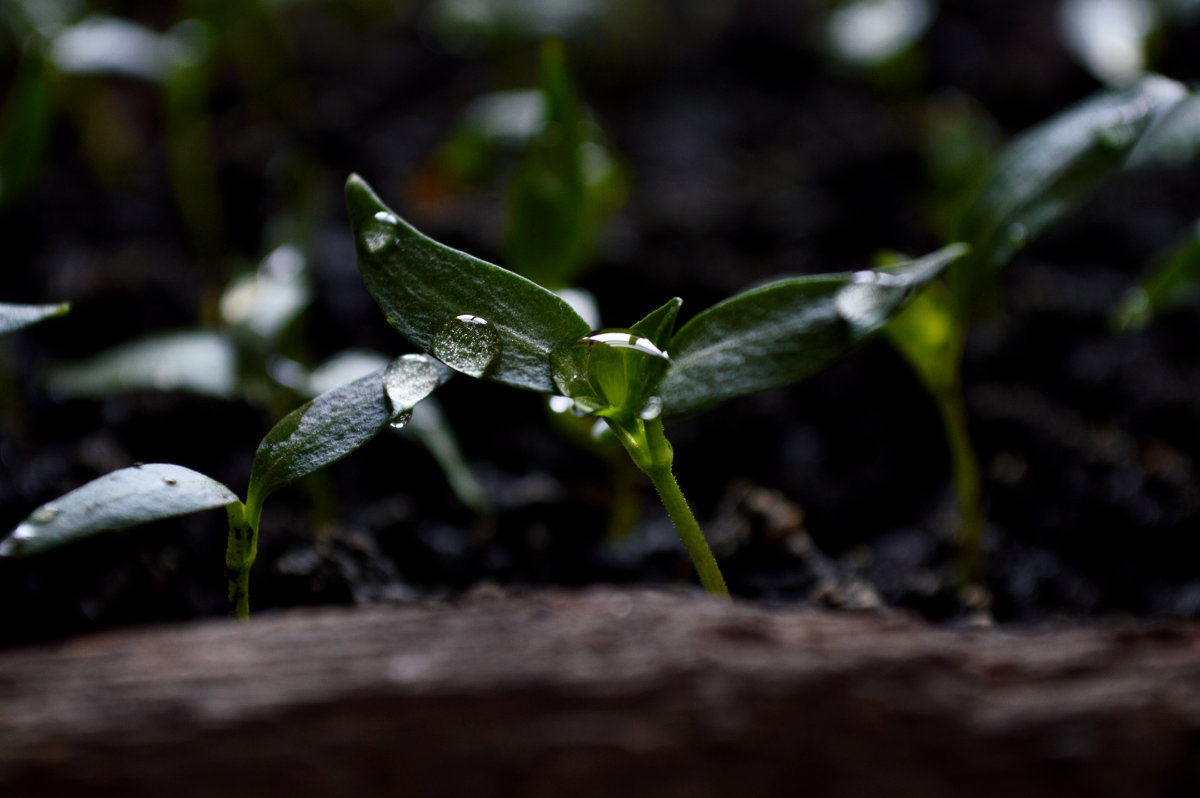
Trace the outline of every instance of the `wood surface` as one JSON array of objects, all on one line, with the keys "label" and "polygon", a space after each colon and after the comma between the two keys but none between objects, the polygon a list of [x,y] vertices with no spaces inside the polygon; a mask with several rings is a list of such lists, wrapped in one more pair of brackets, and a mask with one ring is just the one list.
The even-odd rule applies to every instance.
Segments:
[{"label": "wood surface", "polygon": [[894,614],[860,614],[717,602],[693,593],[595,588],[585,592],[545,592],[389,607],[314,609],[262,615],[245,626],[222,620],[101,633],[52,644],[0,651],[0,796],[110,795],[185,798],[192,796],[739,796],[1200,796],[1200,627],[1131,621],[1028,629],[946,629]]}]

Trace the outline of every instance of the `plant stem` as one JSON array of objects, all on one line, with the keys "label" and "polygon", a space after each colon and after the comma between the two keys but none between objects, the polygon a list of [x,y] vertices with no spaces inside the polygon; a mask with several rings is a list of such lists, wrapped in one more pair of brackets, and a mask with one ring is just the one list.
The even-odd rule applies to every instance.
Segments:
[{"label": "plant stem", "polygon": [[985,518],[982,496],[982,480],[978,461],[970,439],[962,393],[958,385],[950,389],[935,391],[935,396],[944,427],[951,456],[953,480],[957,497],[960,519],[959,542],[959,581],[964,586],[978,583],[983,577],[982,541]]},{"label": "plant stem", "polygon": [[244,622],[249,620],[249,580],[250,570],[256,556],[257,548],[257,519],[252,523],[247,516],[245,505],[238,502],[227,506],[229,533],[226,556],[226,570],[228,582],[228,600],[229,614]]},{"label": "plant stem", "polygon": [[672,472],[673,450],[665,435],[661,419],[646,421],[639,419],[632,423],[621,423],[610,419],[606,419],[630,455],[635,465],[650,478],[687,550],[704,588],[710,595],[728,600],[730,595],[716,560]]}]

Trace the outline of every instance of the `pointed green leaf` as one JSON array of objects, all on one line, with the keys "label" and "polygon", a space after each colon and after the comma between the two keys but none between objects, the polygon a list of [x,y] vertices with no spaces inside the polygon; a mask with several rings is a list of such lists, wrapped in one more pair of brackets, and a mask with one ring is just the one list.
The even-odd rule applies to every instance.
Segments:
[{"label": "pointed green leaf", "polygon": [[671,342],[672,365],[659,387],[666,416],[679,416],[699,411],[736,397],[796,382],[827,367],[885,324],[924,285],[968,250],[962,245],[953,245],[901,266],[894,271],[872,271],[791,278],[775,281],[732,297],[700,313],[680,329]]},{"label": "pointed green leaf", "polygon": [[[357,247],[360,271],[365,284],[391,325],[425,352],[435,351],[435,338],[460,316],[484,320],[498,336],[482,378],[527,389],[553,392],[549,354],[590,333],[589,325],[561,298],[528,280],[499,267],[443,245],[417,231],[386,207],[363,179],[353,174],[347,181],[346,196]],[[473,370],[449,363],[469,373]]]},{"label": "pointed green leaf", "polygon": [[120,345],[81,362],[57,367],[51,373],[49,385],[51,391],[61,396],[98,398],[125,391],[148,390],[180,390],[221,399],[233,399],[238,393],[237,354],[234,344],[223,334],[209,331],[183,331],[153,336]]},{"label": "pointed green leaf", "polygon": [[[275,490],[342,459],[372,439],[390,423],[410,410],[448,378],[451,372],[424,355],[407,355],[397,359],[389,366],[324,394],[293,411],[275,425],[260,444],[254,458],[246,502],[246,517],[256,527],[263,502]],[[399,384],[388,384],[396,373],[402,374]]]},{"label": "pointed green leaf", "polygon": [[1103,181],[1121,169],[1129,153],[1153,121],[1188,96],[1183,84],[1151,74],[1129,89],[1099,93],[1018,136],[1002,150],[975,194],[965,205],[949,237],[972,245],[972,255],[953,271],[957,279],[956,294],[961,302],[970,299],[982,277],[1007,263],[1021,248],[1091,194]]},{"label": "pointed green leaf", "polygon": [[682,298],[675,297],[632,326],[630,330],[648,339],[661,349],[666,350],[673,334],[677,316],[682,304]]},{"label": "pointed green leaf", "polygon": [[37,305],[29,305],[0,303],[0,334],[5,334],[37,323],[46,319],[63,315],[69,311],[70,307],[69,303]]},{"label": "pointed green leaf", "polygon": [[885,326],[885,332],[890,342],[906,360],[930,392],[936,395],[955,389],[958,384],[963,342],[962,329],[957,322],[952,294],[945,282],[934,282],[921,292]]},{"label": "pointed green leaf", "polygon": [[1114,313],[1114,323],[1120,330],[1141,329],[1162,312],[1184,306],[1200,304],[1200,223],[1198,223],[1186,238],[1135,287],[1129,290]]},{"label": "pointed green leaf", "polygon": [[531,141],[515,171],[508,202],[509,214],[505,244],[506,259],[511,269],[552,290],[569,284],[590,255],[593,236],[586,210],[584,160],[584,116],[567,66],[564,46],[561,40],[551,39],[543,42],[541,53],[541,90],[546,109],[545,126],[538,136]]},{"label": "pointed green leaf", "polygon": [[202,474],[178,465],[160,463],[136,466],[112,472],[38,508],[0,544],[0,556],[21,556],[41,552],[96,533],[229,505],[238,501],[237,496],[225,486]]}]

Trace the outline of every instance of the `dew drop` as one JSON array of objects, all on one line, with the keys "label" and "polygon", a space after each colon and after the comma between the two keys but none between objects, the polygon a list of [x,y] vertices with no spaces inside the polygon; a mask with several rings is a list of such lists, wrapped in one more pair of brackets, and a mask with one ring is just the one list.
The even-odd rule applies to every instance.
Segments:
[{"label": "dew drop", "polygon": [[574,402],[571,398],[563,396],[550,396],[548,401],[549,409],[556,414],[561,414],[569,411],[574,407]]},{"label": "dew drop", "polygon": [[643,420],[652,420],[659,417],[662,413],[663,409],[663,402],[661,397],[656,395],[651,395],[643,406],[639,411],[638,416]]},{"label": "dew drop", "polygon": [[[29,520],[35,524],[47,524],[51,522],[61,514],[61,509],[50,505],[43,505],[35,510],[30,516]],[[23,526],[14,534],[14,537],[21,537],[20,533],[24,530],[26,538],[32,535],[32,531],[28,530]]]},{"label": "dew drop", "polygon": [[494,326],[481,317],[463,313],[448,321],[437,333],[432,340],[431,349],[434,356],[455,370],[473,377],[481,377],[500,355],[502,344],[500,334]]},{"label": "dew drop", "polygon": [[432,358],[422,354],[407,354],[393,360],[384,371],[383,380],[385,391],[393,413],[393,427],[398,421],[400,428],[409,421],[405,414],[411,414],[412,408],[436,389],[440,381],[438,369]]},{"label": "dew drop", "polygon": [[380,211],[375,214],[372,221],[365,225],[361,233],[362,240],[368,252],[376,254],[390,246],[395,240],[395,229],[399,223],[399,219],[391,213]]},{"label": "dew drop", "polygon": [[402,430],[411,421],[413,414],[413,410],[409,410],[400,413],[389,422],[391,428],[395,430]]},{"label": "dew drop", "polygon": [[574,400],[572,409],[577,415],[634,416],[646,405],[649,394],[657,385],[670,365],[670,357],[651,341],[628,330],[596,332],[551,353],[552,376],[558,391]]},{"label": "dew drop", "polygon": [[861,271],[855,273],[849,282],[837,291],[834,301],[836,312],[852,326],[867,329],[873,329],[881,325],[903,296],[905,290],[904,281],[895,275],[872,271]]}]

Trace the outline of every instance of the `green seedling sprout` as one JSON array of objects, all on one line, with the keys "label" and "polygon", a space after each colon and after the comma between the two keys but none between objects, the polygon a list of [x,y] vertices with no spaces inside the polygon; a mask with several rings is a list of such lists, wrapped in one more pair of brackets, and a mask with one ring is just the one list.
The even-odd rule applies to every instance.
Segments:
[{"label": "green seedling sprout", "polygon": [[982,538],[985,521],[981,472],[971,443],[962,393],[961,369],[968,327],[977,310],[994,299],[997,275],[1029,242],[1085,201],[1101,186],[1123,171],[1159,166],[1178,166],[1193,160],[1200,149],[1200,102],[1181,83],[1156,75],[1147,75],[1128,88],[1100,92],[1023,133],[1004,146],[963,201],[946,239],[970,244],[970,254],[950,267],[947,281],[926,292],[887,326],[889,338],[920,378],[937,405],[946,432],[959,508],[960,581],[965,585],[979,582],[983,574]]},{"label": "green seedling sprout", "polygon": [[249,617],[249,572],[255,559],[263,505],[270,494],[349,455],[390,426],[404,426],[416,406],[453,374],[450,370],[425,354],[408,354],[393,360],[387,367],[324,394],[288,414],[268,433],[256,451],[244,504],[227,486],[182,466],[162,463],[129,467],[103,476],[37,508],[0,544],[0,556],[13,557],[31,555],[105,531],[225,506],[229,525],[226,564],[230,614],[242,619]]},{"label": "green seedling sprout", "polygon": [[0,303],[0,336],[38,323],[47,319],[64,315],[70,310],[70,303],[44,304],[36,305]]},{"label": "green seedling sprout", "polygon": [[352,174],[345,190],[363,279],[390,324],[420,349],[456,371],[474,377],[558,397],[561,408],[600,419],[622,444],[636,466],[650,478],[685,545],[707,592],[728,597],[725,581],[672,471],[674,452],[664,432],[664,419],[703,411],[729,399],[795,382],[830,365],[882,326],[949,263],[964,254],[966,246],[954,245],[889,271],[866,270],[853,273],[786,278],[746,291],[707,309],[676,330],[674,325],[682,300],[674,298],[629,328],[595,331],[559,296],[512,272],[443,245],[417,231],[386,206],[363,179]]}]

